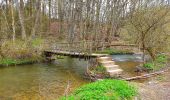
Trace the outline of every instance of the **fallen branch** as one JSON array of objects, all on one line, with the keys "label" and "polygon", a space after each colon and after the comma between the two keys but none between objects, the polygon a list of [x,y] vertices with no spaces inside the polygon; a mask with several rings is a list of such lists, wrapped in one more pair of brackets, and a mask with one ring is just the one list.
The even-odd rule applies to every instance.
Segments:
[{"label": "fallen branch", "polygon": [[163,74],[163,73],[168,71],[170,69],[168,68],[165,70],[163,70],[151,73],[142,75],[140,76],[138,76],[122,79],[128,81],[140,79],[144,79],[158,75]]}]

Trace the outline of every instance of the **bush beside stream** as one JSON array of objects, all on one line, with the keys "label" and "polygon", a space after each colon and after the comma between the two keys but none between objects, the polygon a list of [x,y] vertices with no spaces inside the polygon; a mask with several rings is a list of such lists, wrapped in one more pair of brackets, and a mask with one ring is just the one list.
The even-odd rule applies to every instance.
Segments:
[{"label": "bush beside stream", "polygon": [[43,41],[42,39],[34,39],[36,40],[28,41],[16,40],[15,42],[8,40],[4,41],[2,45],[1,43],[0,62],[0,64],[1,66],[16,65],[32,63],[37,62],[41,60],[42,60],[41,53],[42,55],[43,46],[41,45]]},{"label": "bush beside stream", "polygon": [[148,62],[144,64],[144,68],[146,68],[148,70],[160,70],[160,69],[165,67],[168,60],[168,57],[166,55],[160,54],[158,55],[157,55],[156,59]]},{"label": "bush beside stream", "polygon": [[137,89],[131,84],[125,81],[119,80],[103,80],[99,81],[85,85],[75,90],[72,94],[67,97],[64,97],[60,99],[62,100],[132,100],[133,97],[137,95]]}]

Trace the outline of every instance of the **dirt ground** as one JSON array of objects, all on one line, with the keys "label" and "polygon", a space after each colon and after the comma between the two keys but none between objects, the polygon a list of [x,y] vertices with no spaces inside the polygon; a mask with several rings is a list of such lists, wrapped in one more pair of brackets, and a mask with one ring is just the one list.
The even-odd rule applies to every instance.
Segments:
[{"label": "dirt ground", "polygon": [[170,70],[169,70],[162,75],[157,76],[153,78],[148,82],[144,83],[140,83],[136,85],[139,85],[139,96],[135,99],[138,100],[170,100]]}]

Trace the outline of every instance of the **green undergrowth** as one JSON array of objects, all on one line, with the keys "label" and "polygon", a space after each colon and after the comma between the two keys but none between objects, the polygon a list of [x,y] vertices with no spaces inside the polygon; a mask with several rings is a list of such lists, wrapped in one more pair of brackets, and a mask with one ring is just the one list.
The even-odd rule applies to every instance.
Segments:
[{"label": "green undergrowth", "polygon": [[148,62],[144,64],[144,68],[148,69],[149,70],[160,70],[160,69],[165,67],[168,60],[168,57],[166,55],[160,54],[158,55],[157,55],[156,59],[153,61]]},{"label": "green undergrowth", "polygon": [[95,66],[90,67],[89,70],[90,70],[92,75],[97,77],[100,78],[108,78],[109,76],[109,75],[106,70],[106,69],[103,65],[99,64],[98,65],[94,67]]},{"label": "green undergrowth", "polygon": [[55,56],[56,59],[64,59],[66,57],[62,56]]},{"label": "green undergrowth", "polygon": [[97,66],[92,70],[96,73],[106,73],[106,68],[104,66],[100,65]]},{"label": "green undergrowth", "polygon": [[34,63],[39,61],[36,59],[16,59],[4,58],[6,59],[1,59],[0,62],[0,66],[3,66],[16,65],[29,64]]},{"label": "green undergrowth", "polygon": [[137,94],[137,88],[131,84],[125,81],[119,80],[114,80],[107,79],[103,80],[88,84],[81,87],[77,89],[71,94],[67,97],[63,97],[59,100],[132,100],[134,96],[138,95]]},{"label": "green undergrowth", "polygon": [[22,40],[14,40],[16,41],[9,40],[3,41],[3,42],[0,47],[1,51],[0,52],[0,66],[18,65],[23,64],[27,64],[37,62],[43,59],[42,55],[43,47],[44,49],[43,43],[43,39],[36,38],[38,39],[24,41]]},{"label": "green undergrowth", "polygon": [[111,54],[109,55],[118,54],[132,54],[134,53],[128,50],[124,50],[116,49],[106,48],[108,49],[105,49],[101,51],[97,51],[94,53],[105,54]]}]

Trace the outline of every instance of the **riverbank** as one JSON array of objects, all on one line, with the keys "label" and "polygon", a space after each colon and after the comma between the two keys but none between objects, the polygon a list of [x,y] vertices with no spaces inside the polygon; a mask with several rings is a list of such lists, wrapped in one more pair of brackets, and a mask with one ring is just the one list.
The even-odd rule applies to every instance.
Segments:
[{"label": "riverbank", "polygon": [[4,58],[6,59],[1,59],[0,62],[0,66],[13,66],[18,65],[31,64],[39,62],[41,60],[33,59],[10,59]]},{"label": "riverbank", "polygon": [[32,40],[25,41],[21,40],[14,40],[16,41],[8,40],[4,40],[0,47],[0,66],[8,66],[17,65],[30,64],[38,62],[42,60],[43,59],[42,54],[42,52],[44,48],[43,43],[43,39],[36,39]]}]

